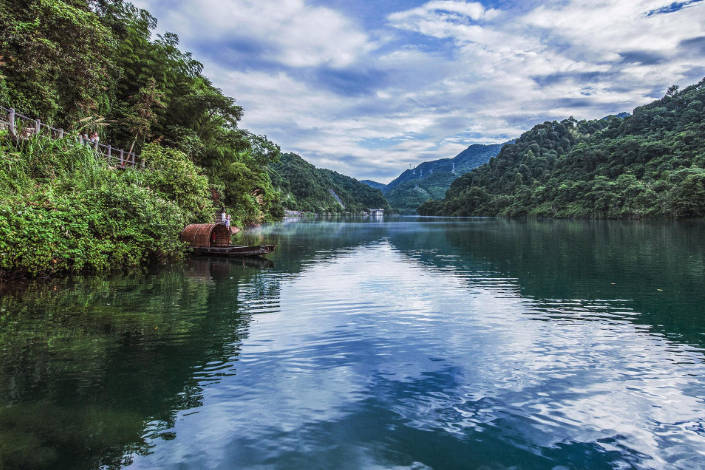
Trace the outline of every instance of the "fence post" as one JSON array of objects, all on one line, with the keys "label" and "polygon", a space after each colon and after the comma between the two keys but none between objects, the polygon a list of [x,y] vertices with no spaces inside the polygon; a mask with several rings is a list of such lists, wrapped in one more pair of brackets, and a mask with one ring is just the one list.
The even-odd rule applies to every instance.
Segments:
[{"label": "fence post", "polygon": [[124,150],[122,149],[120,149],[120,166],[123,167],[124,167]]},{"label": "fence post", "polygon": [[16,137],[15,120],[15,112],[14,108],[10,108],[9,111],[8,115],[9,127],[10,134],[13,138]]},{"label": "fence post", "polygon": [[35,124],[35,135],[39,135],[41,131],[41,121],[38,119],[36,119]]},{"label": "fence post", "polygon": [[64,137],[64,130],[62,129],[60,129],[58,130],[59,136],[58,138],[61,139]]},{"label": "fence post", "polygon": [[99,152],[99,143],[100,142],[96,141],[94,143],[94,150],[97,152]]},{"label": "fence post", "polygon": [[109,164],[112,158],[112,148],[110,144],[108,144],[107,155],[108,160]]},{"label": "fence post", "polygon": [[145,162],[144,158],[141,158],[141,168],[145,168]]}]

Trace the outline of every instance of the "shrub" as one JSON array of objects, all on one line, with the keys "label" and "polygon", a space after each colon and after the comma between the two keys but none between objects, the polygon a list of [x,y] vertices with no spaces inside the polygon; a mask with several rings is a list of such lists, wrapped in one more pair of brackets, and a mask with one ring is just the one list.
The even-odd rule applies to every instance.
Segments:
[{"label": "shrub", "polygon": [[163,149],[156,145],[150,146],[146,155],[151,161],[145,170],[115,170],[88,148],[76,144],[70,139],[54,141],[42,138],[32,139],[15,148],[0,136],[0,275],[46,275],[62,272],[97,271],[140,266],[182,256],[185,247],[179,240],[179,233],[187,223],[208,218],[212,213],[207,180],[181,152]]}]

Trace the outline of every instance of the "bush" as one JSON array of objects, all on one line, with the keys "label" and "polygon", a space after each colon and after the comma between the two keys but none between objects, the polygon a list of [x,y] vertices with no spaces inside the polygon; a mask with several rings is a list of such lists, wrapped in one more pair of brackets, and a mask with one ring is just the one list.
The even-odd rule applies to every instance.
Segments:
[{"label": "bush", "polygon": [[157,144],[148,144],[140,155],[146,160],[149,171],[145,172],[145,181],[150,188],[166,199],[173,201],[181,208],[187,212],[187,220],[191,222],[199,220],[207,220],[213,216],[215,209],[210,200],[210,196],[208,179],[190,159],[182,152],[178,150],[162,147]]},{"label": "bush", "polygon": [[182,153],[152,145],[145,156],[152,159],[145,170],[115,170],[86,147],[76,145],[71,139],[53,141],[41,138],[33,139],[16,148],[0,136],[0,275],[48,275],[62,272],[97,271],[140,266],[183,256],[184,244],[179,241],[179,233],[187,223],[207,219],[213,212],[209,198],[207,181]]}]

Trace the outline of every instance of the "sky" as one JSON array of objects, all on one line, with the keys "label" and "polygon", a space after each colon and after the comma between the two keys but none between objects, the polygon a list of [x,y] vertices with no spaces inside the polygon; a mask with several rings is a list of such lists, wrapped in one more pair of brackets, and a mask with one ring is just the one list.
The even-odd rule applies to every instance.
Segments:
[{"label": "sky", "polygon": [[517,137],[537,123],[570,117],[592,119],[627,111],[661,97],[670,85],[688,86],[705,78],[705,0],[623,0],[487,1],[439,0],[137,0],[132,3],[149,10],[158,20],[158,32],[177,33],[183,46],[204,64],[205,76],[246,109],[240,126],[272,139],[286,152],[295,152],[318,167],[329,168],[360,179],[388,182],[404,170],[424,161],[454,156],[472,143],[498,143]]}]

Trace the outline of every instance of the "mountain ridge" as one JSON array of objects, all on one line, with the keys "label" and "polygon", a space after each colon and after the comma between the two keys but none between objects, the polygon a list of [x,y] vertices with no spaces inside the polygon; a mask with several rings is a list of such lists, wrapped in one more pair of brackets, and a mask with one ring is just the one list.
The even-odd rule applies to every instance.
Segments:
[{"label": "mountain ridge", "polygon": [[500,153],[486,164],[454,181],[443,200],[426,202],[417,211],[423,215],[482,216],[522,216],[594,218],[701,217],[705,215],[705,120],[705,79],[679,92],[676,86],[671,87],[663,98],[635,109],[631,115],[622,114],[589,121],[578,121],[572,118],[539,124],[523,134],[514,144],[505,146]]},{"label": "mountain ridge", "polygon": [[380,189],[389,202],[392,208],[403,213],[414,213],[417,207],[428,200],[443,198],[447,190],[456,178],[483,164],[498,153],[504,144],[472,144],[455,156],[423,162],[411,169],[406,170],[388,184],[384,184],[369,180],[360,181],[372,187]]}]

